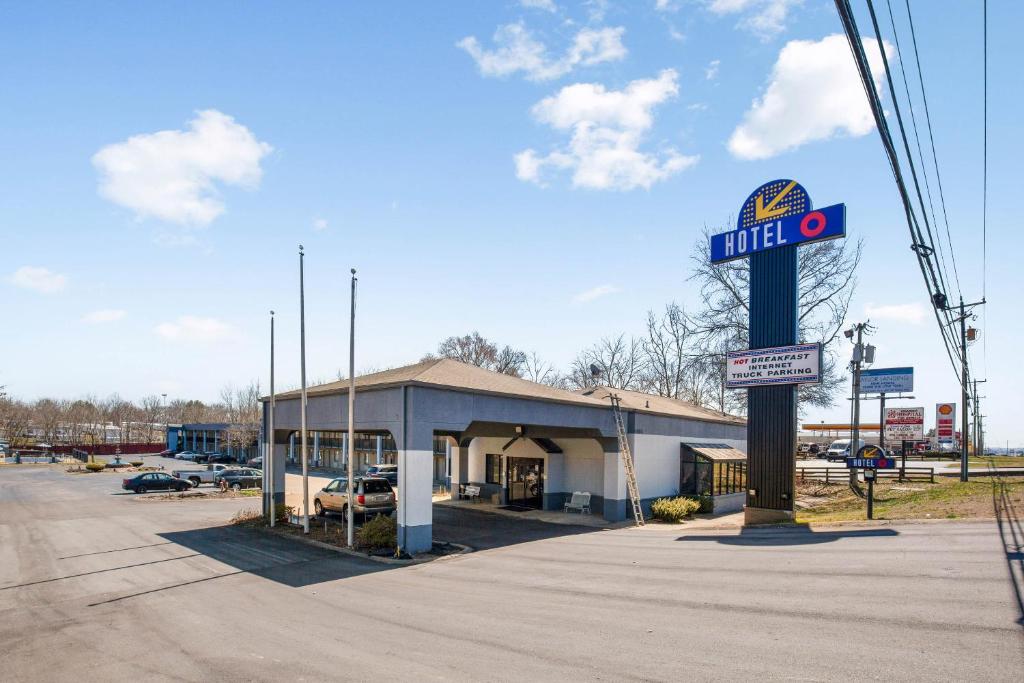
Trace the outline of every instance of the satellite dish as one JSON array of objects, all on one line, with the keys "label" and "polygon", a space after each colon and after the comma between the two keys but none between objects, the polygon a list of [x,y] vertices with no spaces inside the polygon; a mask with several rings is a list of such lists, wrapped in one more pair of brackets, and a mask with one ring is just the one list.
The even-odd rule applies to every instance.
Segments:
[{"label": "satellite dish", "polygon": [[593,378],[597,379],[603,374],[603,370],[594,364],[590,364],[589,368]]}]

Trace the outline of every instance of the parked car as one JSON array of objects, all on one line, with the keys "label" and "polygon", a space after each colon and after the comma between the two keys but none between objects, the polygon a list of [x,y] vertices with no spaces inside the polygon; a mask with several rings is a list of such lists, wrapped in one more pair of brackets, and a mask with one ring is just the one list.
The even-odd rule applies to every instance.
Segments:
[{"label": "parked car", "polygon": [[373,477],[381,476],[383,473],[390,472],[398,473],[398,465],[394,464],[375,464],[367,468],[366,476]]},{"label": "parked car", "polygon": [[257,456],[246,461],[246,466],[251,468],[262,469],[263,461],[262,456]]},{"label": "parked car", "polygon": [[200,469],[171,470],[171,474],[173,477],[189,481],[195,488],[204,483],[214,484],[216,474],[229,468],[227,465],[219,464],[212,464]]},{"label": "parked car", "polygon": [[167,490],[184,491],[192,487],[191,483],[162,472],[149,472],[122,480],[122,488],[140,494],[147,493],[148,491]]},{"label": "parked car", "polygon": [[[396,508],[396,500],[394,491],[387,479],[380,477],[355,477],[353,481],[353,493],[355,501],[351,507],[355,515],[364,515],[391,514]],[[317,516],[323,516],[330,512],[340,512],[346,521],[349,509],[346,478],[336,478],[314,496],[314,510]]]},{"label": "parked car", "polygon": [[174,457],[175,453],[176,452],[172,449],[166,449],[157,454],[162,457]]},{"label": "parked car", "polygon": [[210,463],[219,463],[223,464],[228,463],[235,463],[236,461],[234,457],[225,453],[209,453],[207,460]]},{"label": "parked car", "polygon": [[220,486],[224,483],[227,487],[237,491],[246,488],[262,488],[262,470],[247,468],[227,468],[215,473],[214,478],[215,485]]},{"label": "parked car", "polygon": [[177,459],[190,461],[194,461],[198,454],[192,451],[186,450],[178,453],[174,456]]},{"label": "parked car", "polygon": [[[835,461],[842,461],[851,456],[851,439],[840,439],[832,442],[829,447],[825,455],[826,460],[830,462]],[[855,450],[854,455],[865,445],[864,439],[859,439]]]}]

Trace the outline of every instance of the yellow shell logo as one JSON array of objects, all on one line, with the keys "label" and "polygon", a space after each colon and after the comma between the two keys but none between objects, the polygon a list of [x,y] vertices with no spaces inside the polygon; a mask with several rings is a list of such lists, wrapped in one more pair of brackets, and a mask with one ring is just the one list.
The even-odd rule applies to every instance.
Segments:
[{"label": "yellow shell logo", "polygon": [[948,415],[952,413],[952,406],[948,404],[944,404],[939,406],[938,410],[940,414],[944,415]]}]

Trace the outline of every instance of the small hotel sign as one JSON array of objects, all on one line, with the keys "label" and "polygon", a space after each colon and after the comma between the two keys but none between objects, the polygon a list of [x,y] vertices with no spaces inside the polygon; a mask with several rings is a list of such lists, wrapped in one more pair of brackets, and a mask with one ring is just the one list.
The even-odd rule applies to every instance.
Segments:
[{"label": "small hotel sign", "polygon": [[817,343],[731,352],[727,353],[727,388],[736,388],[780,384],[815,384],[821,382],[821,345]]}]

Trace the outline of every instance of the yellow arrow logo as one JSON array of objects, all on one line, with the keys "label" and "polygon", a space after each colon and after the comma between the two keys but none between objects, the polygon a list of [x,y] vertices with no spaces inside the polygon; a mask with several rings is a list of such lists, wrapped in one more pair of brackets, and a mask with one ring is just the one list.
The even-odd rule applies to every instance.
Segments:
[{"label": "yellow arrow logo", "polygon": [[792,181],[782,190],[766,205],[764,203],[764,194],[758,195],[755,200],[755,221],[760,222],[784,215],[789,211],[790,207],[784,206],[776,208],[776,205],[797,185],[796,181]]}]

